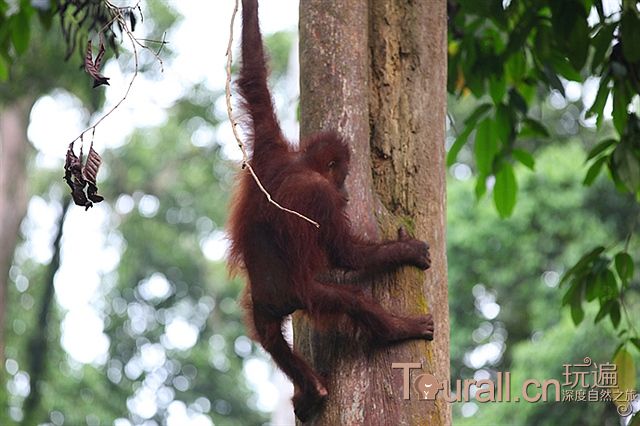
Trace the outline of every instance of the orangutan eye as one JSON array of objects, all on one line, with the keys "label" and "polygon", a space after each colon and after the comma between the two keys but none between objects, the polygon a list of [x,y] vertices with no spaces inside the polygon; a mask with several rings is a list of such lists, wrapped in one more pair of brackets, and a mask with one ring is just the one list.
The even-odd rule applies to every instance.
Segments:
[{"label": "orangutan eye", "polygon": [[329,161],[328,168],[331,169],[335,166],[336,162],[335,161],[331,161],[330,163]]}]

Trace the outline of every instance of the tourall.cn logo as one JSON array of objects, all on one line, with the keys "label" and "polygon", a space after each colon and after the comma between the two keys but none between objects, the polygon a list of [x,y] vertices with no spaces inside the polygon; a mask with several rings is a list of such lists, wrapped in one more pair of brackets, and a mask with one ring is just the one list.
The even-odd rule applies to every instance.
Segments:
[{"label": "tourall.cn logo", "polygon": [[417,399],[424,401],[442,400],[449,403],[467,402],[472,401],[480,403],[523,402],[527,403],[546,402],[571,402],[614,403],[619,415],[624,417],[634,413],[633,401],[637,401],[638,394],[633,386],[619,380],[618,365],[609,362],[597,363],[587,356],[581,362],[563,364],[562,379],[548,378],[543,380],[534,378],[522,379],[521,383],[512,383],[511,372],[498,371],[489,377],[452,380],[439,380],[434,374],[417,371],[411,375],[412,370],[423,370],[420,362],[395,362],[390,366],[395,370],[400,370],[402,377],[402,392],[404,400]]}]

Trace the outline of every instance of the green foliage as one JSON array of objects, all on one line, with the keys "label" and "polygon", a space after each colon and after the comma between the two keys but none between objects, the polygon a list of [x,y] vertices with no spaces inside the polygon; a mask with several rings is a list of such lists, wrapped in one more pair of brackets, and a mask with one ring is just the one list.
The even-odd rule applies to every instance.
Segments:
[{"label": "green foliage", "polygon": [[7,23],[11,37],[12,44],[17,54],[21,55],[25,53],[28,47],[31,33],[30,17],[33,12],[33,10],[28,2],[24,2],[19,12],[9,18]]},{"label": "green foliage", "polygon": [[609,158],[609,167],[612,176],[617,185],[624,188],[631,193],[636,193],[640,191],[640,121],[635,114],[628,115],[628,121],[621,140],[613,151]]},{"label": "green foliage", "polygon": [[[593,322],[597,323],[608,316],[614,329],[619,329],[622,317],[622,312],[626,309],[624,304],[623,295],[632,282],[634,271],[634,264],[631,255],[624,249],[612,256],[608,254],[605,247],[599,246],[587,253],[572,267],[564,275],[561,284],[568,284],[563,299],[563,305],[569,305],[574,323],[578,324],[584,319],[583,301],[589,302],[598,301],[599,309]],[[623,329],[619,336],[624,344],[634,341],[638,337]],[[632,330],[634,318],[627,317],[627,327]]]},{"label": "green foliage", "polygon": [[517,183],[513,167],[508,163],[504,163],[500,169],[495,175],[494,200],[497,209],[501,217],[507,217],[511,215],[515,206],[517,189]]},{"label": "green foliage", "polygon": [[[575,177],[582,169],[582,162],[586,155],[577,142],[545,146],[536,152],[536,174],[531,173],[522,166],[512,168],[519,184],[520,204],[508,221],[499,220],[488,200],[474,201],[472,192],[473,182],[450,179],[448,186],[448,249],[450,290],[452,379],[466,379],[482,372],[511,371],[514,393],[526,379],[562,379],[562,364],[580,362],[586,355],[600,362],[612,362],[618,343],[632,334],[617,337],[625,321],[624,307],[619,303],[620,322],[616,330],[608,313],[593,323],[600,310],[600,297],[608,301],[604,288],[608,284],[587,285],[584,280],[575,284],[581,295],[579,311],[564,312],[558,308],[576,273],[600,262],[606,256],[608,263],[600,267],[609,269],[621,289],[623,275],[631,286],[638,286],[632,275],[629,256],[637,251],[637,243],[630,242],[628,249],[614,248],[594,250],[593,242],[619,235],[615,225],[639,213],[636,203],[622,203],[610,181],[599,179],[590,187],[584,187]],[[478,412],[468,419],[461,415],[461,405],[454,404],[455,424],[537,424],[544,425],[571,424],[600,425],[618,418],[614,405],[609,403],[518,403],[478,404]],[[498,345],[502,350],[500,358],[476,365],[471,354],[482,353],[486,345]],[[492,300],[501,307],[495,319],[483,313],[483,306]],[[639,309],[640,300],[635,296],[625,300],[626,309],[631,315]],[[628,338],[626,347],[637,361],[638,353],[634,338]],[[560,284],[561,273],[577,263],[581,264]],[[607,205],[607,210],[598,211],[590,207],[593,202]],[[576,314],[584,318],[578,328],[573,324]],[[610,211],[619,212],[619,218],[613,220]],[[591,253],[579,263],[584,253]]]},{"label": "green foliage", "polygon": [[[133,32],[138,21],[143,20],[142,9],[139,5],[127,6],[118,6],[108,1],[80,0],[45,0],[41,1],[19,0],[9,5],[4,1],[0,6],[0,84],[16,85],[25,73],[42,74],[47,73],[51,80],[66,80],[69,75],[78,82],[78,74],[83,72],[84,61],[88,42],[98,40],[105,43],[108,51],[107,58],[118,53],[120,43],[128,38],[123,35],[128,32]],[[44,50],[47,55],[55,54],[58,64],[51,62],[49,69],[30,65],[27,56],[34,56],[33,47],[39,48],[46,44],[48,37],[52,38],[56,48]],[[160,24],[166,24],[165,28],[175,22],[175,15],[166,4],[153,0],[149,2],[153,11],[158,13]],[[60,71],[75,52],[77,55],[73,62],[74,70]],[[5,88],[0,94],[3,101],[15,94]],[[150,30],[154,37],[159,35],[156,27]],[[43,33],[53,33],[43,40]],[[33,92],[38,93],[39,87],[34,87]]]},{"label": "green foliage", "polygon": [[[595,116],[598,129],[604,127],[606,99],[612,99],[612,116],[617,135],[613,140],[616,146],[594,161],[584,180],[585,184],[591,184],[605,163],[619,188],[640,195],[640,156],[638,152],[638,118],[628,110],[640,90],[640,18],[636,1],[629,2],[620,14],[604,15],[602,0],[587,1],[573,0],[553,1],[525,0],[508,2],[504,8],[497,1],[480,7],[476,0],[458,0],[450,3],[448,88],[450,93],[460,96],[471,94],[482,102],[469,117],[448,154],[447,162],[451,166],[475,129],[475,156],[478,175],[478,196],[484,195],[484,182],[488,176],[496,176],[502,168],[495,165],[504,162],[521,161],[526,150],[521,148],[527,138],[548,138],[550,133],[541,121],[534,118],[532,108],[535,94],[546,95],[553,89],[565,95],[565,81],[583,82],[594,77],[600,80],[596,99],[587,112],[587,117]],[[511,214],[507,206],[496,202],[496,207],[502,216]],[[520,146],[518,155],[513,155],[516,144]]]},{"label": "green foliage", "polygon": [[15,58],[24,54],[27,50],[31,36],[31,17],[37,12],[29,1],[22,0],[12,9],[4,2],[0,3],[0,82],[6,81],[9,75],[9,65]]},{"label": "green foliage", "polygon": [[[640,1],[625,0],[616,13],[604,14],[614,3],[604,5],[602,0],[588,0],[488,2],[491,6],[472,0],[450,1],[448,91],[464,103],[475,97],[469,114],[448,153],[447,164],[452,165],[459,161],[474,166],[477,177],[475,192],[477,199],[492,189],[495,207],[500,217],[517,216],[516,199],[524,194],[518,181],[523,176],[512,166],[518,162],[533,170],[542,145],[559,140],[555,127],[565,126],[569,135],[580,135],[588,152],[585,169],[577,171],[584,185],[600,187],[604,171],[620,194],[611,193],[587,207],[599,210],[616,196],[631,208],[631,214],[617,223],[622,232],[599,238],[592,236],[590,247],[573,258],[573,266],[565,272],[562,281],[562,304],[568,308],[572,320],[577,326],[589,317],[595,326],[607,317],[622,346],[632,345],[638,338],[637,316],[629,315],[629,306],[637,303],[638,289],[634,271],[637,242],[638,202],[640,198],[640,120],[637,115],[640,84]],[[571,103],[565,88],[579,82],[582,92],[595,83],[596,88],[592,105],[584,105],[580,99]],[[557,114],[536,99],[555,98],[561,115],[560,122],[553,122]],[[570,115],[582,115],[593,123],[576,119],[574,124],[567,125]],[[488,188],[492,175],[495,183],[493,188]],[[604,215],[602,221],[612,221],[611,216]],[[580,128],[596,127],[588,132]]]},{"label": "green foliage", "polygon": [[80,62],[76,60],[63,60],[65,44],[61,34],[53,29],[47,30],[39,20],[33,20],[30,29],[32,40],[27,51],[22,54],[18,60],[11,58],[7,59],[11,65],[3,68],[3,55],[0,51],[0,75],[5,70],[8,81],[0,81],[0,105],[6,105],[21,99],[34,99],[55,89],[64,89],[71,92],[82,101],[91,111],[95,111],[103,103],[104,90],[92,90],[90,79],[80,68]]}]

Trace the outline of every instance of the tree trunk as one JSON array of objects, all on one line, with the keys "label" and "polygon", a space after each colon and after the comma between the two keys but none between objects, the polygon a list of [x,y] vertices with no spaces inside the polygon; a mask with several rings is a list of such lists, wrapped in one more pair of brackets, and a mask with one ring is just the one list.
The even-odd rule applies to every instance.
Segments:
[{"label": "tree trunk", "polygon": [[[300,0],[301,138],[319,130],[336,129],[351,140],[353,158],[348,184],[350,198],[349,212],[355,231],[373,239],[396,238],[398,226],[403,225],[431,245],[432,267],[424,274],[411,267],[372,283],[372,294],[388,309],[399,314],[433,313],[437,326],[434,342],[413,341],[380,350],[354,344],[343,336],[316,333],[309,329],[303,318],[295,317],[295,346],[322,373],[327,375],[330,394],[325,408],[312,422],[319,425],[451,424],[450,407],[439,397],[435,402],[420,400],[412,388],[410,400],[405,400],[403,370],[392,368],[392,363],[422,363],[422,372],[434,374],[439,381],[449,380],[449,334],[445,234],[445,186],[444,143],[446,100],[446,4],[444,0],[419,1],[399,0],[347,0],[339,3],[326,0]],[[413,370],[412,376],[420,375],[420,370]]]},{"label": "tree trunk", "polygon": [[26,182],[26,158],[28,149],[27,132],[29,113],[33,104],[32,100],[21,100],[0,109],[0,366],[4,366],[5,328],[6,297],[9,274],[21,222],[26,212],[28,198]]},{"label": "tree trunk", "polygon": [[51,312],[54,305],[55,292],[54,279],[60,267],[61,255],[61,242],[65,221],[71,205],[71,197],[65,196],[53,246],[53,256],[47,268],[44,283],[43,281],[44,290],[38,314],[36,327],[31,332],[28,346],[27,361],[30,383],[30,392],[23,404],[24,415],[21,424],[27,426],[40,423],[46,419],[42,419],[43,415],[41,405],[42,394],[41,389],[41,382],[45,379],[49,352],[49,328]]}]

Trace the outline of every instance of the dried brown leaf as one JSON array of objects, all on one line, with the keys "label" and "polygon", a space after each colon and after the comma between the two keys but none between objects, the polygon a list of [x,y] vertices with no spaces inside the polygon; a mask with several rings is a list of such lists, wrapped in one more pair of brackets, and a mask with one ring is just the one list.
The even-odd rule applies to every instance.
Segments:
[{"label": "dried brown leaf", "polygon": [[92,145],[89,150],[85,164],[82,170],[82,174],[85,180],[94,184],[96,184],[96,179],[98,171],[102,161],[100,155],[93,149]]},{"label": "dried brown leaf", "polygon": [[94,64],[97,69],[100,69],[103,58],[105,54],[106,49],[105,51],[104,39],[101,33],[100,39],[100,43],[98,55],[96,57]]},{"label": "dried brown leaf", "polygon": [[73,152],[73,141],[68,147],[64,169],[65,169],[64,179],[71,190],[71,195],[73,200],[76,205],[83,206],[87,210],[95,204],[105,199],[97,193],[96,177],[101,163],[101,158],[91,145],[84,167],[82,164],[83,157],[82,148],[81,148],[79,157]]},{"label": "dried brown leaf", "polygon": [[93,78],[94,82],[93,87],[97,87],[101,85],[109,85],[108,80],[110,79],[106,77],[99,72],[99,62],[101,62],[104,55],[104,45],[101,41],[100,49],[96,62],[94,62],[92,52],[92,44],[90,39],[87,45],[87,50],[85,56],[85,63],[84,63],[86,72]]},{"label": "dried brown leaf", "polygon": [[90,182],[88,182],[87,187],[87,196],[92,202],[97,203],[98,203],[104,200],[105,199],[101,195],[97,194],[98,189],[96,185]]},{"label": "dried brown leaf", "polygon": [[98,189],[96,183],[98,171],[102,161],[100,155],[93,149],[93,145],[91,145],[87,157],[85,164],[82,170],[83,177],[87,182],[87,195],[90,200],[97,203],[105,199],[97,193]]}]

